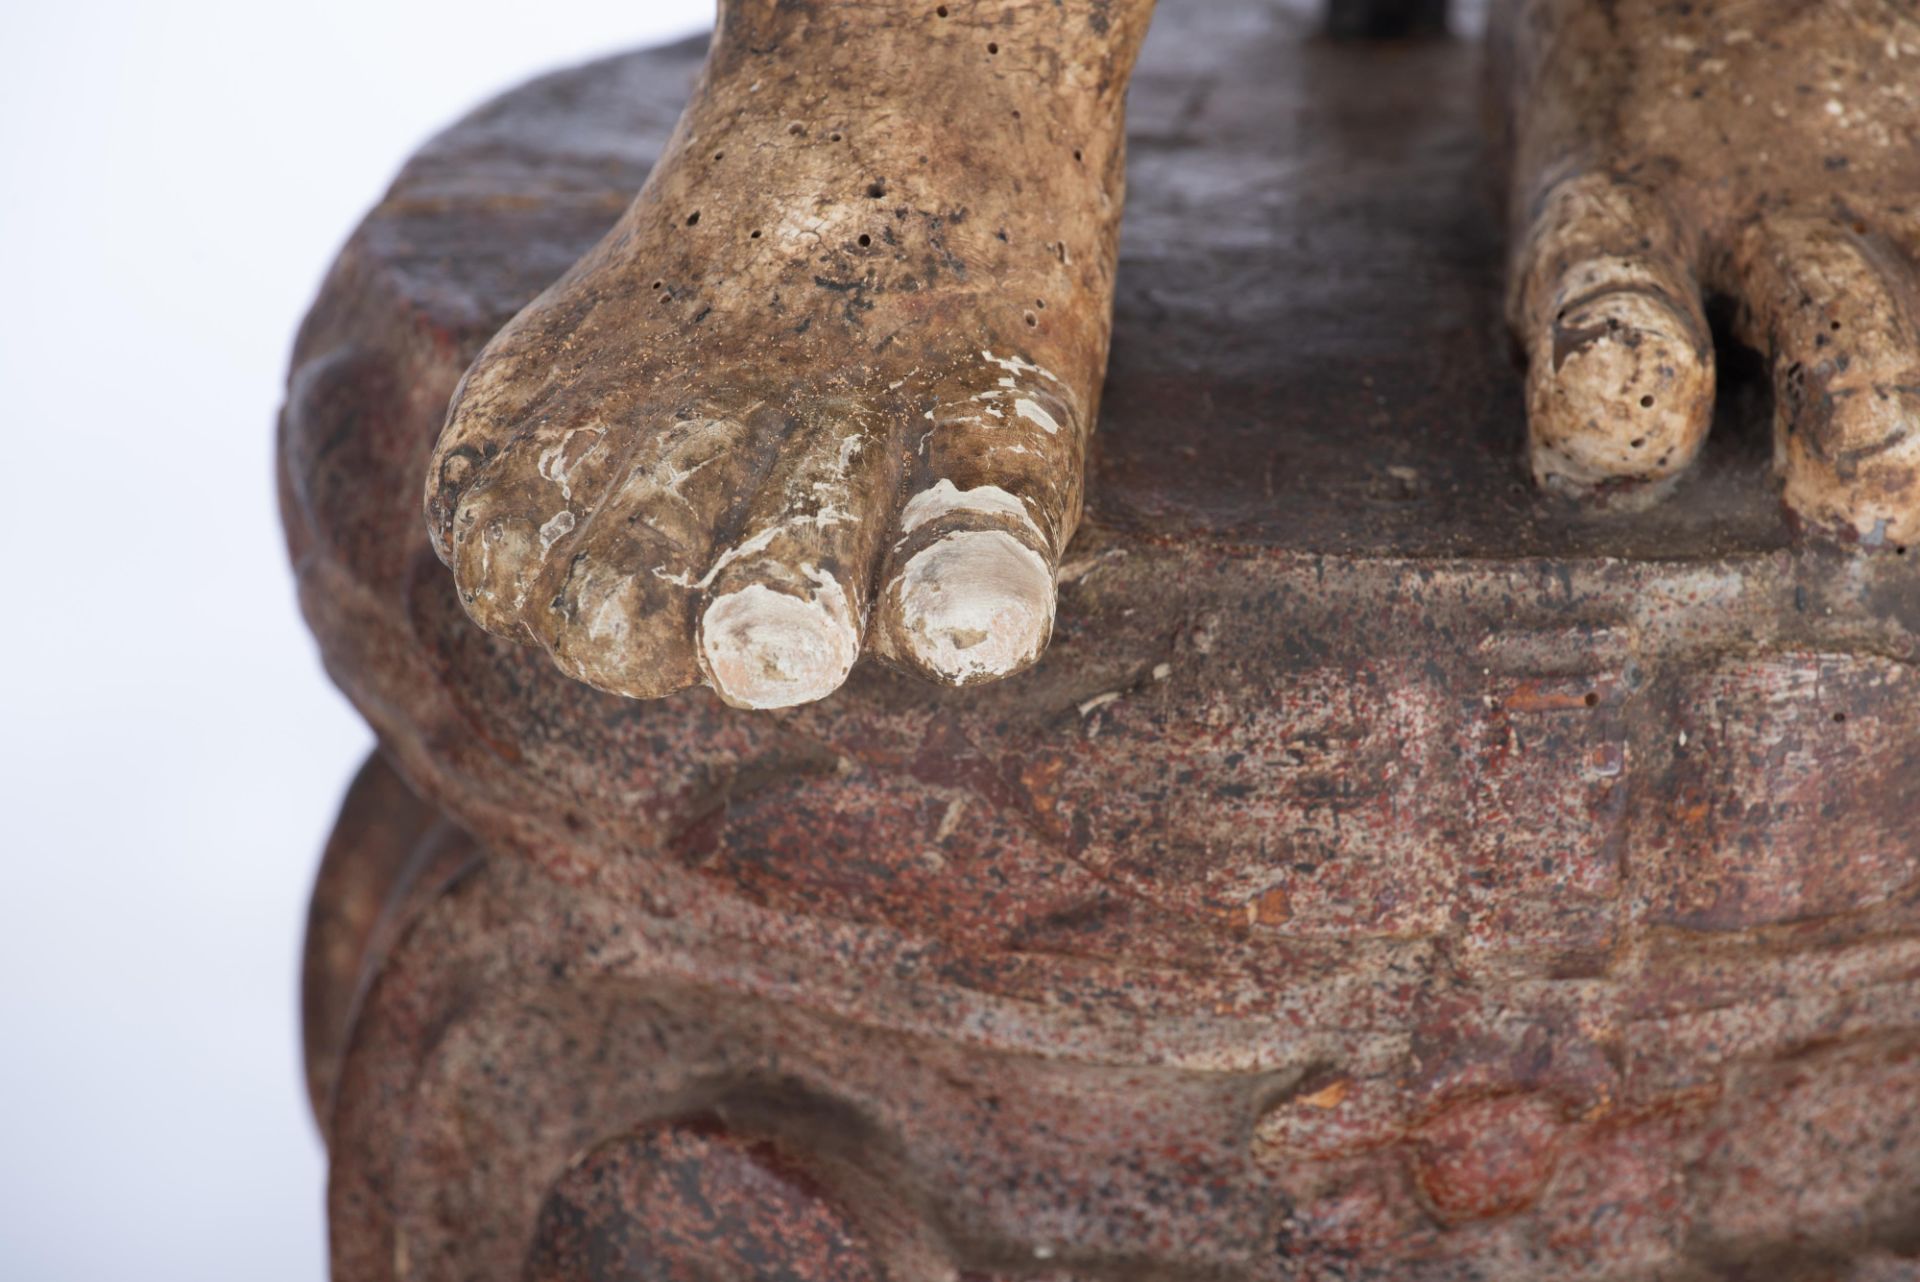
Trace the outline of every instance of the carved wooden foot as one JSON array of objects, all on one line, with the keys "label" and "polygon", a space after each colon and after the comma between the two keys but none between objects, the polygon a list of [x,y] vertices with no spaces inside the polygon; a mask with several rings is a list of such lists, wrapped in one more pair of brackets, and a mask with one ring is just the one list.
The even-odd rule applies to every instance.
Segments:
[{"label": "carved wooden foot", "polygon": [[1787,506],[1804,522],[1878,548],[1920,541],[1920,266],[1920,19],[1908,3],[1719,0],[1678,6],[1650,0],[1510,0],[1497,6],[1493,39],[1515,137],[1513,323],[1528,351],[1529,451],[1538,482],[1575,495],[1651,497],[1696,460],[1714,411],[1716,358],[1702,299],[1709,291],[1735,300],[1733,335],[1765,352],[1773,368],[1777,461]]},{"label": "carved wooden foot", "polygon": [[735,705],[771,709],[817,699],[840,687],[864,645],[947,685],[999,678],[1033,663],[1052,632],[1055,566],[1080,517],[1083,458],[1107,350],[1122,181],[1122,99],[1152,0],[1087,7],[974,2],[904,9],[831,0],[796,6],[744,0],[727,4],[696,96],[643,192],[601,243],[496,337],[464,380],[432,467],[427,506],[439,554],[454,568],[468,612],[491,631],[543,645],[568,674],[612,692],[651,698],[702,680]]}]

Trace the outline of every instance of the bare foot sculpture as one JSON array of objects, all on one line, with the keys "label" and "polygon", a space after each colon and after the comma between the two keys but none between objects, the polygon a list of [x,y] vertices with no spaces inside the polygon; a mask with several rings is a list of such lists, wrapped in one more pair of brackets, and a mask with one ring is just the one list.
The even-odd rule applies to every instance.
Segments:
[{"label": "bare foot sculpture", "polygon": [[615,230],[489,345],[463,384],[430,475],[429,522],[474,618],[492,631],[540,642],[566,672],[609,691],[652,698],[704,680],[731,704],[768,709],[816,699],[839,687],[866,640],[894,661],[954,685],[1007,675],[1035,661],[1051,633],[1055,566],[1080,514],[1082,461],[1106,357],[1122,180],[1122,100],[1151,0],[1095,7],[1005,3],[908,6],[726,2],[704,75],[667,154]]},{"label": "bare foot sculpture", "polygon": [[[727,2],[703,79],[659,168],[607,239],[494,339],[462,385],[428,479],[428,521],[471,615],[491,631],[543,645],[570,676],[627,696],[659,697],[703,680],[734,705],[768,709],[816,700],[839,687],[863,649],[954,686],[1003,677],[1035,662],[1052,631],[1056,565],[1080,515],[1083,462],[1106,358],[1122,188],[1123,95],[1152,4],[856,6]],[[1531,470],[1543,487],[1627,506],[1657,498],[1698,452],[1713,412],[1714,364],[1703,292],[1739,299],[1739,334],[1774,358],[1785,502],[1808,524],[1875,544],[1920,539],[1920,347],[1913,256],[1920,248],[1919,25],[1899,4],[1699,3],[1508,0],[1495,15],[1494,44],[1513,145],[1512,321],[1527,351]],[[1433,4],[1350,5],[1345,29],[1432,25]]]},{"label": "bare foot sculpture", "polygon": [[1712,417],[1716,371],[1703,294],[1736,301],[1735,336],[1771,358],[1776,402],[1776,456],[1788,508],[1807,524],[1873,545],[1920,540],[1920,168],[1920,17],[1911,5],[1882,0],[1668,4],[1653,1],[1509,0],[1496,10],[1492,41],[1514,134],[1512,322],[1527,351],[1531,470],[1540,485],[1580,496],[1653,498],[1697,456]]}]

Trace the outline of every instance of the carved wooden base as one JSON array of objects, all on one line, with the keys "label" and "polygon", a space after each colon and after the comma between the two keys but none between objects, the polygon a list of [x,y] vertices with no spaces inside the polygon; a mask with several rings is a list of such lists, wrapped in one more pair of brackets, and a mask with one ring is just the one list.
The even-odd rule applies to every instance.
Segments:
[{"label": "carved wooden base", "polygon": [[1037,669],[997,686],[952,693],[864,664],[834,698],[780,715],[736,712],[702,690],[647,704],[599,694],[468,623],[423,532],[422,471],[453,384],[481,342],[616,218],[670,125],[699,57],[695,44],[629,55],[531,83],[425,147],[342,253],[297,348],[281,449],[287,527],[306,610],[332,672],[381,734],[383,754],[353,791],[316,893],[307,996],[311,1075],[330,1149],[334,1276],[352,1282],[407,1278],[1913,1278],[1920,1212],[1920,555],[1852,556],[1793,546],[1769,485],[1764,387],[1732,368],[1705,461],[1660,508],[1631,518],[1581,516],[1524,483],[1520,381],[1499,323],[1499,254],[1479,156],[1474,47],[1319,44],[1306,7],[1167,5],[1137,76],[1117,334],[1085,530],[1068,556],[1054,646]]}]

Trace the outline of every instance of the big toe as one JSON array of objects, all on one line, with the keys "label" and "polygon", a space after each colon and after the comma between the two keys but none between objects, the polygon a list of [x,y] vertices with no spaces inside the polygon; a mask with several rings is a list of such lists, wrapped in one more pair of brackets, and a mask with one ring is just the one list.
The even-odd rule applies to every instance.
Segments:
[{"label": "big toe", "polygon": [[943,533],[911,555],[889,585],[886,607],[897,652],[943,682],[959,686],[1002,677],[1031,665],[1044,650],[1051,635],[1055,605],[1055,568],[1041,551],[1006,529],[962,528]]},{"label": "big toe", "polygon": [[1561,183],[1548,194],[1523,246],[1514,320],[1529,355],[1527,389],[1529,457],[1534,477],[1543,487],[1578,496],[1622,491],[1654,494],[1697,456],[1711,421],[1715,385],[1711,344],[1695,281],[1678,248],[1680,239],[1663,204],[1649,193],[1604,174],[1584,174]]},{"label": "big toe", "polygon": [[953,371],[923,439],[914,472],[916,491],[901,508],[880,604],[879,645],[891,658],[942,684],[969,685],[1012,675],[1037,661],[1049,643],[1054,621],[1058,558],[1079,516],[1086,416],[1072,388],[1044,367],[1018,356],[980,352],[978,362]]}]

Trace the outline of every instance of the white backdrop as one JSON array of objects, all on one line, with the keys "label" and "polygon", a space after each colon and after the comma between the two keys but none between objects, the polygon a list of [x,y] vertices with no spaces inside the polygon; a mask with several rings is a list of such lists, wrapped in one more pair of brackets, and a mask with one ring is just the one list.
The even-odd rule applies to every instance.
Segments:
[{"label": "white backdrop", "polygon": [[0,23],[0,431],[7,460],[0,535],[10,585],[0,610],[0,1280],[295,1281],[324,1277],[323,1159],[305,1104],[297,1044],[297,957],[308,883],[341,791],[370,744],[367,731],[325,680],[297,614],[274,509],[270,438],[292,333],[335,249],[416,143],[484,98],[538,71],[708,25],[712,0],[432,0],[184,0],[10,5]]}]

